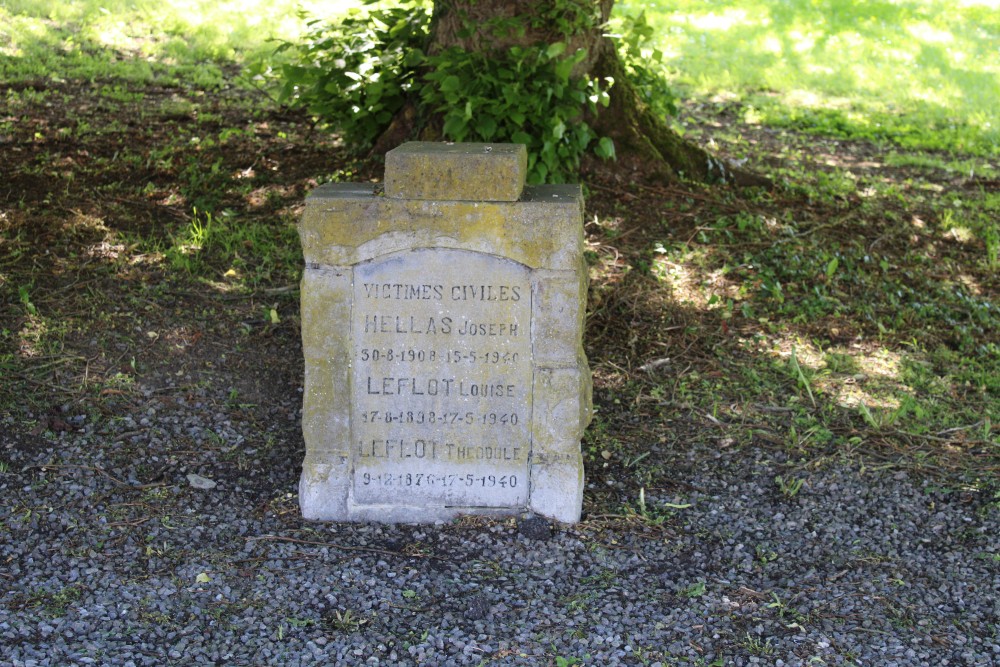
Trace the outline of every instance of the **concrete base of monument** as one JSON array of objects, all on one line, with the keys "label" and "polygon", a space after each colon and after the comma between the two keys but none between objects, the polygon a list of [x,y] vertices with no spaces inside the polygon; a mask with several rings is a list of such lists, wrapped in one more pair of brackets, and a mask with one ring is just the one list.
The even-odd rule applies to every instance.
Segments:
[{"label": "concrete base of monument", "polygon": [[323,464],[304,464],[299,486],[299,499],[303,517],[308,520],[336,522],[428,523],[451,520],[464,515],[499,517],[515,517],[527,514],[535,514],[565,523],[577,523],[580,519],[584,479],[581,465],[535,466],[533,473],[541,483],[530,496],[526,504],[506,507],[492,507],[432,504],[408,505],[398,503],[370,504],[354,502],[346,481],[349,477],[337,473],[338,466]]}]

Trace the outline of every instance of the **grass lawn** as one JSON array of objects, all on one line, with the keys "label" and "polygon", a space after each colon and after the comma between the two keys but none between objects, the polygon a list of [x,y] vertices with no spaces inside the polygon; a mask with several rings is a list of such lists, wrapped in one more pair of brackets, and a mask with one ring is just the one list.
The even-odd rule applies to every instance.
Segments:
[{"label": "grass lawn", "polygon": [[745,122],[813,131],[827,135],[857,138],[904,147],[965,153],[995,159],[1000,145],[1000,127],[995,101],[1000,100],[1000,53],[995,46],[1000,35],[1000,10],[989,0],[956,3],[933,0],[855,2],[791,0],[781,3],[747,0],[708,3],[685,0],[669,2],[618,2],[618,13],[633,14],[644,11],[656,34],[649,47],[663,51],[671,82],[687,96],[738,102]]},{"label": "grass lawn", "polygon": [[[792,486],[830,458],[914,468],[964,489],[995,494],[1000,463],[1000,281],[1000,179],[997,170],[998,16],[988,3],[733,2],[644,5],[680,97],[677,127],[718,154],[769,174],[779,185],[768,192],[587,178],[591,283],[586,347],[595,376],[597,416],[585,440],[589,508],[635,508],[644,491],[661,487],[670,479],[655,453],[692,442],[782,451],[789,462],[780,484]],[[292,2],[14,2],[0,7],[0,157],[7,178],[0,194],[0,413],[10,413],[14,428],[40,433],[61,427],[62,406],[74,405],[100,419],[115,419],[183,369],[180,392],[209,387],[221,396],[219,410],[248,410],[268,405],[265,358],[300,367],[297,283],[302,262],[294,227],[307,192],[322,181],[378,179],[378,164],[358,161],[302,114],[278,107],[254,82],[270,36],[293,37],[300,28]],[[640,3],[622,3],[621,11],[638,12]]]}]

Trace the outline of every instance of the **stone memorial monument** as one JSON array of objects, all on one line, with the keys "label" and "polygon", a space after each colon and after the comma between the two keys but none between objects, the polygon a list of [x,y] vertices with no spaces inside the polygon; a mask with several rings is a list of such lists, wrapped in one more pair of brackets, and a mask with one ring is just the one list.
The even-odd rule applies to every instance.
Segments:
[{"label": "stone memorial monument", "polygon": [[591,415],[591,378],[582,347],[587,281],[583,253],[583,200],[578,185],[524,186],[527,158],[524,145],[411,142],[387,153],[384,194],[370,184],[326,184],[310,195],[299,229],[306,264],[300,293],[305,370],[303,425],[306,452],[300,484],[300,504],[306,519],[342,521],[433,522],[463,514],[511,515],[532,512],[568,523],[580,519],[584,475],[579,441]]}]

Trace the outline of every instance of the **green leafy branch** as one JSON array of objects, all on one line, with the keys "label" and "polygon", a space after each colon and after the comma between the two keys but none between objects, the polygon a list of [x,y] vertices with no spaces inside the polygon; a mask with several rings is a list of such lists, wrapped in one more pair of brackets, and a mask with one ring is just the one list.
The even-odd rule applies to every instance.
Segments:
[{"label": "green leafy branch", "polygon": [[[282,43],[277,50],[288,60],[280,68],[280,101],[308,111],[342,136],[346,144],[362,151],[370,147],[408,102],[419,105],[422,111],[440,119],[439,134],[454,141],[514,142],[527,144],[529,155],[529,183],[575,180],[582,156],[589,151],[606,160],[616,157],[612,139],[598,136],[587,120],[610,102],[609,91],[614,82],[574,74],[575,67],[588,55],[582,49],[571,52],[567,44],[573,36],[595,28],[598,19],[591,4],[574,0],[559,0],[552,10],[561,18],[553,24],[562,41],[518,46],[488,53],[452,48],[432,54],[425,53],[430,33],[431,12],[421,3],[403,3],[397,7],[353,10],[335,23],[310,19],[307,34],[301,43]],[[653,32],[642,15],[620,21],[619,46],[628,74],[635,79],[643,96],[657,111],[674,113],[673,98],[657,68],[661,55],[644,47]],[[487,27],[494,32],[522,35],[537,24],[507,25],[522,20],[507,18]],[[550,26],[547,15],[533,18]]]},{"label": "green leafy branch", "polygon": [[421,87],[421,99],[427,108],[442,115],[444,136],[455,141],[507,141],[526,144],[529,153],[528,180],[532,183],[572,180],[578,168],[581,157],[594,144],[594,152],[602,158],[614,157],[614,145],[609,138],[598,138],[584,118],[584,110],[596,111],[598,106],[607,106],[610,101],[606,87],[602,88],[596,79],[572,76],[573,69],[587,54],[582,50],[567,56],[565,43],[558,42],[542,48],[512,46],[506,54],[482,54],[454,48],[427,59],[430,71],[423,78],[429,84]]}]

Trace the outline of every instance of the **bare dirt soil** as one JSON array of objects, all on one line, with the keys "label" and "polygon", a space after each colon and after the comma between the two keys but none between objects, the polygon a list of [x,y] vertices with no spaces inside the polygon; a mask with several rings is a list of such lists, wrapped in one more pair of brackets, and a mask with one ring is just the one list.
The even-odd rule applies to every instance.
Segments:
[{"label": "bare dirt soil", "polygon": [[[5,104],[0,150],[4,176],[0,191],[0,359],[3,371],[0,407],[12,417],[7,447],[28,447],[45,433],[74,429],[70,415],[112,420],[140,410],[149,393],[188,398],[201,394],[203,409],[221,410],[265,424],[284,423],[283,446],[264,448],[291,473],[302,454],[294,411],[301,389],[302,368],[297,309],[296,221],[307,193],[323,180],[378,180],[378,160],[354,160],[331,136],[314,129],[308,118],[277,107],[261,94],[233,85],[215,90],[108,81],[84,83],[39,81],[0,87]],[[882,146],[787,133],[737,122],[734,110],[722,105],[687,109],[687,132],[698,139],[717,141],[722,156],[743,159],[775,175],[778,189],[763,198],[751,192],[649,181],[606,164],[588,164],[583,176],[588,193],[587,230],[593,268],[586,346],[594,373],[598,419],[586,447],[589,509],[598,515],[634,496],[638,489],[670,486],[665,453],[691,442],[787,446],[792,412],[785,402],[795,383],[785,378],[785,392],[763,381],[757,397],[720,393],[719,413],[709,414],[683,396],[683,377],[716,379],[721,387],[754,352],[745,342],[772,325],[755,318],[735,318],[688,297],[681,284],[665,291],[650,270],[657,244],[688,244],[721,216],[747,215],[803,220],[798,233],[837,238],[854,235],[894,258],[902,272],[915,250],[933,252],[942,262],[979,251],[957,241],[944,243],[918,222],[936,215],[924,193],[944,189],[974,191],[991,185],[972,175],[886,167]],[[784,186],[782,173],[851,174],[854,180],[897,184],[896,198],[880,197],[874,214],[858,190],[823,198],[808,189]],[[831,344],[871,345],[873,324],[825,314],[795,322],[795,335]],[[237,245],[208,253],[190,268],[178,268],[184,237],[209,212]],[[729,271],[705,271],[689,280],[736,286],[741,273],[739,236],[723,249],[734,258]],[[877,459],[893,459],[898,451],[927,444],[903,436],[864,439]],[[845,412],[837,435],[861,433],[865,425]],[[986,272],[971,277],[981,289],[997,294],[997,278]],[[808,454],[815,459],[834,453],[819,447]],[[238,226],[257,230],[249,237],[231,231]],[[933,335],[950,345],[947,327]],[[648,451],[644,467],[634,460]]]}]

